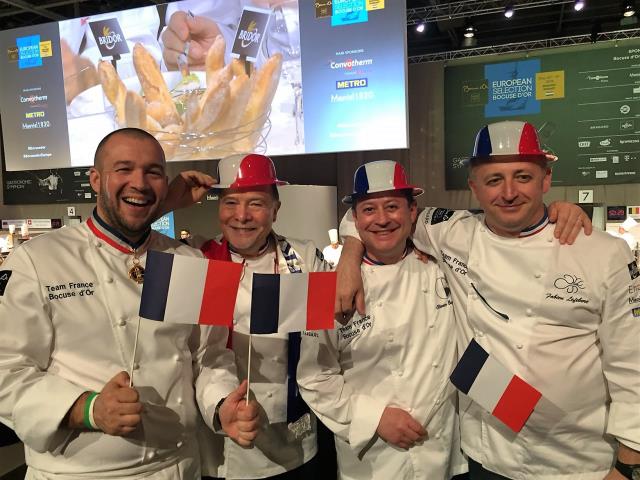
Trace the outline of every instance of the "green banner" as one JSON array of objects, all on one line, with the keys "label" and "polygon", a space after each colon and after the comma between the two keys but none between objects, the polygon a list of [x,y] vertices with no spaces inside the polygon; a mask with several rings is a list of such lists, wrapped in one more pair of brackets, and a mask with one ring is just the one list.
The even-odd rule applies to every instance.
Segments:
[{"label": "green banner", "polygon": [[542,148],[558,155],[559,161],[554,165],[553,185],[562,186],[640,183],[640,40],[626,40],[619,46],[557,51],[550,50],[522,58],[447,67],[445,71],[445,127],[446,189],[467,189],[467,171],[462,162],[471,155],[476,132],[485,124],[505,120],[524,120],[530,122],[538,129]]}]

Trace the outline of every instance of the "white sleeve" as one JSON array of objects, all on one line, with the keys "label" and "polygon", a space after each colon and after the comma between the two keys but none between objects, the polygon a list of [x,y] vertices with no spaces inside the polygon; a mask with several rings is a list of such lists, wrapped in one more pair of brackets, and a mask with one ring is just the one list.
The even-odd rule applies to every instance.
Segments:
[{"label": "white sleeve", "polygon": [[[470,212],[462,210],[457,211],[443,208],[428,207],[420,213],[416,222],[415,230],[412,235],[412,239],[417,248],[424,252],[429,254],[436,258],[440,258],[440,251],[439,246],[450,229],[451,224],[461,218],[471,215]],[[361,240],[356,228],[353,218],[352,209],[349,209],[342,219],[340,225],[340,234],[342,239],[349,236]]]},{"label": "white sleeve", "polygon": [[640,271],[624,241],[615,239],[615,252],[610,255],[610,269],[604,281],[606,290],[604,300],[602,320],[598,333],[602,349],[603,371],[607,381],[611,401],[607,426],[607,432],[615,437],[622,443],[636,451],[640,450],[640,417],[639,413],[640,399]]},{"label": "white sleeve", "polygon": [[318,337],[302,336],[301,355],[297,371],[297,379],[302,397],[322,422],[337,436],[350,443],[352,449],[357,452],[361,451],[375,434],[380,419],[386,405],[365,392],[355,391],[344,379],[341,373],[342,368],[339,362],[338,337],[338,330],[320,331]]},{"label": "white sleeve", "polygon": [[25,245],[18,248],[11,254],[3,265],[1,274],[7,277],[1,281],[4,287],[0,290],[0,384],[0,420],[12,428],[24,443],[38,452],[50,451],[60,445],[71,432],[62,422],[75,401],[86,389],[48,371],[50,356],[54,343],[54,329],[48,304],[43,296],[41,287],[35,268]]},{"label": "white sleeve", "polygon": [[215,409],[218,403],[238,387],[238,380],[234,352],[226,346],[229,333],[229,328],[218,326],[200,326],[195,328],[191,338],[191,345],[193,357],[196,398],[200,411],[206,424],[213,430],[217,432],[213,424]]}]

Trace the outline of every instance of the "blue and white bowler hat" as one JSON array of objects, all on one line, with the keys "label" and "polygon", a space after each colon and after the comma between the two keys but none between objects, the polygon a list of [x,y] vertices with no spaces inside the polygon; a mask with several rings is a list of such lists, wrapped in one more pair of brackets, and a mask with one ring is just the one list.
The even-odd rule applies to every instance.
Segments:
[{"label": "blue and white bowler hat", "polygon": [[394,161],[388,160],[381,160],[367,163],[359,167],[354,174],[354,184],[353,193],[344,197],[341,201],[346,204],[351,204],[355,198],[378,192],[400,190],[411,189],[414,197],[421,195],[424,190],[408,183],[406,174],[404,169],[401,165]]},{"label": "blue and white bowler hat", "polygon": [[477,133],[472,155],[464,164],[473,164],[483,162],[539,162],[549,164],[556,161],[557,157],[541,149],[537,131],[531,123],[522,121],[501,121],[484,126]]}]

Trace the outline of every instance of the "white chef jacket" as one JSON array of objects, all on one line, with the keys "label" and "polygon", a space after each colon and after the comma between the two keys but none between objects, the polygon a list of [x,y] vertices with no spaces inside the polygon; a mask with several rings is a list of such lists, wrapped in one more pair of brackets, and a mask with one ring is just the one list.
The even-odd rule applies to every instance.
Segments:
[{"label": "white chef jacket", "polygon": [[[197,443],[193,440],[198,413],[196,400],[204,406],[212,398],[225,397],[237,384],[237,379],[228,372],[234,367],[231,354],[216,359],[218,365],[229,364],[221,369],[213,369],[204,363],[206,342],[226,344],[227,330],[220,327],[198,327],[139,319],[138,314],[142,286],[127,278],[133,257],[116,249],[109,242],[126,245],[91,218],[107,241],[95,235],[86,222],[38,237],[23,244],[8,257],[1,269],[11,272],[0,301],[0,420],[13,428],[24,443],[29,478],[62,480],[84,478],[195,479],[200,473]],[[76,399],[85,391],[99,391],[117,372],[130,369],[136,330],[140,321],[140,326],[133,380],[143,406],[142,425],[126,437],[108,435],[100,431],[67,429],[64,418]],[[154,231],[139,250],[141,265],[145,264],[147,249],[201,257],[199,252]],[[195,375],[204,387],[194,394]]]},{"label": "white chef jacket", "polygon": [[331,245],[326,246],[323,250],[323,255],[325,260],[331,265],[332,269],[335,269],[339,261],[342,251],[343,247],[340,243],[336,249]]},{"label": "white chef jacket", "polygon": [[[315,420],[312,416],[312,430],[301,439],[297,439],[288,429],[287,420],[288,337],[285,333],[252,336],[250,388],[255,399],[261,406],[266,417],[252,448],[247,449],[220,435],[208,435],[208,442],[201,448],[203,474],[231,479],[252,479],[269,477],[295,469],[313,458],[317,451]],[[232,261],[245,264],[236,300],[233,323],[232,345],[240,382],[247,378],[248,364],[252,273],[272,273],[291,274],[282,248],[284,237],[276,236],[279,245],[275,252],[268,252],[254,259],[247,259],[232,253]],[[295,254],[294,267],[304,272],[330,270],[311,241],[285,239],[294,250],[287,252],[289,259]]]},{"label": "white chef jacket", "polygon": [[[448,479],[454,474],[461,473],[458,423],[455,408],[455,390],[447,379],[456,364],[455,324],[449,290],[442,273],[434,261],[424,265],[413,252],[394,265],[361,265],[366,297],[366,316],[355,315],[345,326],[337,324],[334,330],[307,333],[302,339],[301,358],[298,368],[298,380],[302,395],[317,416],[334,432],[340,476],[344,480],[387,479]],[[386,406],[402,408],[424,425],[429,438],[406,451],[380,440],[375,431]],[[453,469],[452,458],[458,459],[458,469]]]},{"label": "white chef jacket", "polygon": [[[495,235],[486,226],[483,214],[434,208],[428,208],[419,215],[414,238],[417,246],[440,259],[451,289],[460,332],[459,350],[465,349],[472,338],[499,361],[541,392],[543,397],[521,432],[516,434],[464,395],[460,394],[460,415],[463,451],[489,470],[513,479],[558,480],[601,480],[612,467],[617,441],[640,451],[640,310],[640,278],[628,248],[623,242],[597,230],[590,236],[580,235],[572,246],[562,245],[553,237],[553,225],[548,225],[535,234],[520,238],[506,238]],[[355,236],[353,226],[343,222],[340,233]],[[490,309],[507,315],[510,319],[504,320]],[[472,282],[486,302],[473,291]]]}]

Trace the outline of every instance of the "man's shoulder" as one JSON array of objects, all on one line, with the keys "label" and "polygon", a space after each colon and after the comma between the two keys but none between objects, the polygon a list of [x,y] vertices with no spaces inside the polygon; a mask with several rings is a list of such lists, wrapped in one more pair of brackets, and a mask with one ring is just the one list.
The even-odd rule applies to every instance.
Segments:
[{"label": "man's shoulder", "polygon": [[51,254],[51,249],[67,245],[82,238],[87,236],[88,231],[83,223],[78,225],[67,226],[41,234],[21,244],[18,248],[23,248],[27,251],[34,253],[44,253]]},{"label": "man's shoulder", "polygon": [[483,212],[479,210],[461,210],[439,207],[427,207],[421,214],[422,222],[429,227],[442,227],[451,225],[458,222],[470,223],[477,222],[482,216]]},{"label": "man's shoulder", "polygon": [[307,263],[311,261],[315,256],[319,261],[324,261],[324,256],[320,250],[317,247],[314,241],[305,239],[301,239],[286,237],[275,233],[275,237],[278,242],[279,247],[285,256],[293,252],[288,251],[292,248],[297,254],[301,256],[303,261]]}]

